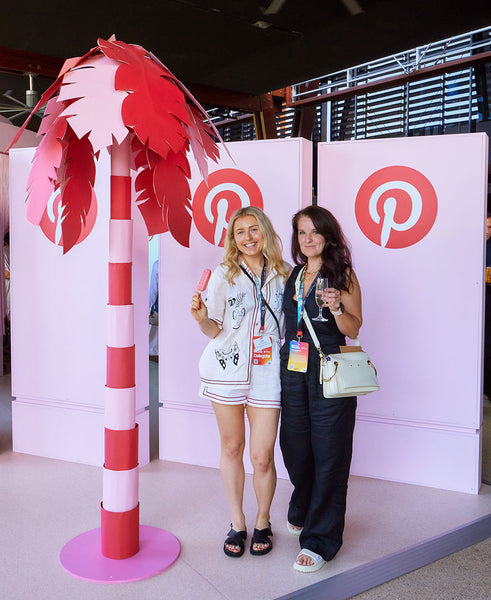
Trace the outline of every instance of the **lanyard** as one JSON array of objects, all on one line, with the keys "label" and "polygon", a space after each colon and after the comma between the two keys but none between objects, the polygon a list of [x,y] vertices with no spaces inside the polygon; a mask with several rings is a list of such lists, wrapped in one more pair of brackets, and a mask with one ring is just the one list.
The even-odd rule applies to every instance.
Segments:
[{"label": "lanyard", "polygon": [[[281,338],[281,334],[280,325],[277,317],[267,302],[264,298],[261,293],[260,297],[266,308],[271,314],[276,324],[278,331],[278,337]],[[244,274],[255,284],[253,277],[251,277],[250,273],[245,269],[243,265],[239,265]]]},{"label": "lanyard", "polygon": [[299,273],[296,282],[297,308],[297,338],[299,342],[302,337],[302,330],[301,326],[304,308],[304,300],[303,296],[304,286],[304,282],[306,266],[304,266]]},{"label": "lanyard", "polygon": [[265,328],[265,316],[266,308],[262,293],[262,287],[264,286],[266,274],[266,266],[264,263],[261,275],[261,281],[253,272],[253,277],[257,292],[259,300],[260,310],[260,332],[263,332]]}]

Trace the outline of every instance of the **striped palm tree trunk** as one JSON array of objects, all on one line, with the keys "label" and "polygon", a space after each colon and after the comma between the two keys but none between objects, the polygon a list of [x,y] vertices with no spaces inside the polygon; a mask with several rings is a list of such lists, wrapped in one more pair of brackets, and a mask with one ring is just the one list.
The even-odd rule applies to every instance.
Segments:
[{"label": "striped palm tree trunk", "polygon": [[128,135],[121,145],[113,144],[111,154],[111,185],[107,322],[107,364],[105,410],[105,449],[103,473],[103,499],[101,507],[101,550],[105,557],[115,559],[129,558],[139,551],[138,451],[138,426],[136,422],[134,318],[134,307],[132,303],[132,268],[133,224],[131,212],[130,145]]}]

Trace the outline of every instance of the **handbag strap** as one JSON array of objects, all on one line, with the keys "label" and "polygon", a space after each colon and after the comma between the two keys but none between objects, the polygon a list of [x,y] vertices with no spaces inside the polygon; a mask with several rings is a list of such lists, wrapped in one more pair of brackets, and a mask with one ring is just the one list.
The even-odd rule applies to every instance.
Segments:
[{"label": "handbag strap", "polygon": [[303,315],[303,319],[306,324],[312,339],[322,361],[323,360],[327,360],[327,356],[322,352],[319,341],[316,335],[307,313],[304,309]]},{"label": "handbag strap", "polygon": [[304,311],[303,318],[303,319],[306,324],[310,334],[315,346],[319,352],[321,352],[320,343],[315,332],[310,320],[306,311]]},{"label": "handbag strap", "polygon": [[[312,325],[305,306],[303,313],[303,319],[306,324],[313,342],[322,360],[323,359],[327,359],[327,356],[321,351],[320,343]],[[300,279],[305,268],[304,266],[300,271],[295,282],[295,287],[298,300],[299,289],[300,285]],[[353,341],[355,346],[361,346],[358,338],[354,338]]]},{"label": "handbag strap", "polygon": [[[278,320],[276,316],[264,297],[263,296],[263,301],[266,307],[269,311],[273,317],[274,319],[278,330],[279,338],[281,338],[280,326]],[[254,285],[255,287],[256,285],[254,281],[254,280],[247,271],[241,264],[240,268],[247,277],[251,280]]]}]

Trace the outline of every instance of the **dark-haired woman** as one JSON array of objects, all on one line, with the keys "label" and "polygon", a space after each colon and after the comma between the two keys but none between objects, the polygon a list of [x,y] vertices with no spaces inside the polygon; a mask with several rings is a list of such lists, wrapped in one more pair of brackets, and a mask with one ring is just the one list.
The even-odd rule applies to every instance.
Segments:
[{"label": "dark-haired woman", "polygon": [[[280,435],[280,442],[285,464],[294,488],[289,505],[287,527],[291,534],[299,536],[301,550],[293,566],[297,570],[304,572],[316,571],[333,558],[341,546],[345,519],[347,487],[352,453],[352,440],[355,421],[356,397],[333,399],[324,399],[319,377],[319,356],[303,318],[303,311],[307,312],[323,352],[327,354],[339,352],[339,346],[345,344],[345,336],[356,338],[362,323],[361,296],[359,283],[352,268],[350,251],[339,224],[330,212],[320,206],[309,206],[293,216],[292,254],[296,264],[286,284],[283,305],[286,322],[285,342],[281,350],[282,409]],[[327,323],[313,320],[319,310],[315,301],[315,285],[318,277],[329,279],[329,287],[325,299]],[[303,373],[301,353],[292,361],[294,353],[299,351],[298,341],[308,345],[303,354],[308,357],[307,368]]]}]

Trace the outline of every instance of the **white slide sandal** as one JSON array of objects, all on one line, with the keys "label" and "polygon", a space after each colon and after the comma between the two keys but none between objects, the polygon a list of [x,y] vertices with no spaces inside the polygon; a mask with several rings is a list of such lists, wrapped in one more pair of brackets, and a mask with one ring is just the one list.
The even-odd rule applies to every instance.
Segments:
[{"label": "white slide sandal", "polygon": [[301,528],[297,528],[293,526],[287,520],[287,529],[289,533],[295,536],[300,536],[301,533],[303,529],[303,527]]},{"label": "white slide sandal", "polygon": [[312,565],[303,565],[299,564],[295,561],[293,568],[298,571],[303,572],[315,572],[321,569],[324,565],[326,561],[318,554],[305,548],[300,551],[300,552],[297,556],[297,560],[302,555],[306,556],[312,559],[313,563]]}]

